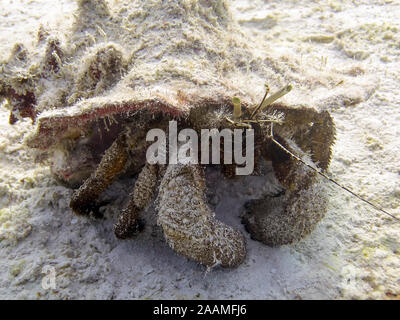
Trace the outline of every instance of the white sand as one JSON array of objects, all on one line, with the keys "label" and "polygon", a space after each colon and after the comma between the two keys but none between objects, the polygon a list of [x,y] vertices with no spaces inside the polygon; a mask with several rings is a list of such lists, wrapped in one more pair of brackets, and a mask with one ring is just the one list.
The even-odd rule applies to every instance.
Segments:
[{"label": "white sand", "polygon": [[[71,190],[56,184],[46,166],[34,163],[36,153],[23,147],[22,138],[31,125],[29,120],[8,126],[8,110],[0,106],[0,291],[0,298],[11,299],[95,299],[224,298],[287,299],[390,298],[392,294],[400,295],[400,223],[371,208],[338,188],[326,183],[330,201],[328,213],[312,235],[296,245],[272,248],[251,240],[246,232],[248,254],[244,264],[233,270],[215,269],[207,274],[205,268],[174,253],[163,240],[161,232],[154,224],[154,211],[150,210],[147,228],[136,240],[125,241],[115,240],[112,225],[132,181],[117,181],[105,196],[116,201],[104,209],[107,220],[91,220],[74,216],[68,206]],[[257,41],[262,41],[278,55],[299,59],[304,66],[299,75],[310,66],[319,65],[322,72],[329,73],[331,69],[349,72],[364,70],[366,77],[374,80],[364,83],[368,87],[361,102],[355,105],[325,104],[337,124],[337,138],[330,173],[338,181],[392,213],[399,215],[400,197],[400,155],[400,96],[397,91],[400,86],[400,5],[393,1],[357,1],[357,7],[350,1],[288,1],[233,0],[234,13],[245,30]],[[5,57],[16,41],[29,43],[33,41],[40,22],[55,27],[68,24],[76,4],[65,1],[35,0],[31,1],[15,0],[10,3],[0,2],[0,57]],[[243,204],[255,191],[252,185],[228,186],[223,180],[217,187],[213,199],[218,217],[244,232],[238,217]],[[52,265],[56,271],[56,290],[42,289],[42,267]],[[327,92],[318,91],[309,93],[317,104]],[[347,97],[354,93],[345,91]]]}]

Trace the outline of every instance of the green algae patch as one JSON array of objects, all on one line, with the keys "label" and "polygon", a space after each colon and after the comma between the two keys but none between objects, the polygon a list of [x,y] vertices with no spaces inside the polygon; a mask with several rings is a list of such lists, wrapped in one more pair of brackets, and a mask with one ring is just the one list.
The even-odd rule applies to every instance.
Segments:
[{"label": "green algae patch", "polygon": [[12,207],[0,209],[0,242],[13,243],[25,238],[31,233],[32,227],[27,221],[30,215],[29,211],[25,208]]},{"label": "green algae patch", "polygon": [[343,30],[337,33],[336,36],[335,44],[350,58],[358,60],[364,60],[377,51],[370,46],[372,45],[385,46],[388,50],[388,51],[396,55],[400,54],[398,51],[399,47],[398,44],[400,39],[398,35],[398,28],[387,23],[376,24],[378,23],[374,23],[370,24],[363,24],[356,28],[351,28]]},{"label": "green algae patch", "polygon": [[333,42],[335,38],[335,36],[331,35],[317,34],[319,35],[315,35],[309,36],[303,39],[304,42],[310,42],[321,43],[325,44]]},{"label": "green algae patch", "polygon": [[25,260],[21,260],[11,265],[9,269],[9,272],[12,277],[16,277],[22,272],[26,265],[26,261]]}]

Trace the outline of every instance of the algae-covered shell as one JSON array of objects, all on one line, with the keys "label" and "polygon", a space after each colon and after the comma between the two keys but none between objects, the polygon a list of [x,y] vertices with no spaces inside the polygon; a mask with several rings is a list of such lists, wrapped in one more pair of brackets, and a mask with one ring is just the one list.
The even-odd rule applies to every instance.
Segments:
[{"label": "algae-covered shell", "polygon": [[[275,61],[267,56],[256,55],[257,47],[244,36],[232,18],[226,0],[131,1],[116,4],[111,10],[104,1],[79,0],[75,21],[71,29],[62,34],[51,35],[41,27],[38,34],[37,47],[31,52],[24,51],[24,60],[15,56],[23,49],[17,50],[3,66],[0,82],[3,96],[7,96],[9,87],[23,97],[30,95],[32,100],[12,105],[12,117],[30,116],[36,123],[35,130],[28,139],[28,145],[35,148],[46,149],[63,139],[80,135],[97,119],[144,109],[154,112],[163,112],[175,117],[185,115],[190,109],[203,104],[230,104],[233,95],[240,95],[244,105],[254,104],[259,101],[263,83],[268,82],[271,87],[278,87],[286,83],[285,75],[276,73]],[[15,81],[23,74],[27,81]],[[23,113],[23,109],[32,111]]]},{"label": "algae-covered shell", "polygon": [[[46,149],[57,144],[65,138],[84,136],[95,121],[144,109],[154,112],[168,113],[173,117],[185,116],[189,110],[205,104],[214,105],[231,105],[232,96],[240,96],[244,107],[259,102],[264,83],[268,83],[271,88],[279,88],[291,81],[304,88],[310,85],[312,78],[289,71],[298,67],[288,60],[281,62],[269,54],[265,44],[252,41],[245,37],[231,15],[227,0],[198,0],[148,1],[144,0],[113,2],[113,7],[109,8],[106,1],[79,0],[75,19],[70,30],[56,32],[46,31],[42,26],[38,32],[36,47],[28,50],[21,44],[16,45],[9,59],[2,63],[0,77],[0,96],[8,100],[11,111],[10,122],[14,124],[20,117],[31,117],[35,122],[35,126],[27,141],[30,147]],[[297,103],[305,103],[300,95],[293,101]],[[334,76],[329,74],[329,81],[335,81]],[[325,82],[319,78],[318,83]]]}]

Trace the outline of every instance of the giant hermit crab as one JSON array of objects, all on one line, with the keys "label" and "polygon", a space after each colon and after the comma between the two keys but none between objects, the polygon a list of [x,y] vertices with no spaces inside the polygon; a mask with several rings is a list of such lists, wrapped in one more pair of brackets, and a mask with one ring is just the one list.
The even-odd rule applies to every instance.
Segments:
[{"label": "giant hermit crab", "polygon": [[[21,44],[16,45],[9,59],[3,63],[0,75],[0,97],[6,99],[11,110],[10,123],[14,123],[23,117],[30,117],[36,124],[35,130],[27,140],[27,145],[53,154],[51,169],[56,178],[63,183],[77,188],[69,205],[75,213],[85,215],[96,211],[98,197],[117,176],[129,172],[140,172],[131,195],[115,226],[116,237],[124,239],[134,236],[141,228],[139,216],[153,198],[157,187],[158,221],[170,246],[178,253],[208,266],[235,267],[243,261],[246,252],[243,234],[215,218],[205,199],[205,174],[202,166],[183,164],[161,166],[146,164],[146,133],[153,128],[167,129],[169,120],[177,120],[179,128],[208,129],[234,128],[253,117],[259,96],[256,88],[266,81],[276,89],[291,80],[303,81],[291,78],[286,68],[267,56],[259,57],[231,18],[226,1],[220,0],[127,1],[110,11],[105,1],[79,0],[76,18],[71,30],[60,36],[51,35],[41,27],[38,33],[37,46],[30,52]],[[255,129],[255,174],[262,175],[266,166],[273,169],[276,182],[284,192],[249,201],[242,220],[253,238],[272,246],[294,243],[311,232],[324,215],[327,200],[318,183],[318,175],[290,155],[296,155],[321,170],[328,169],[335,132],[334,124],[328,112],[301,106],[290,106],[275,103],[268,106],[246,125]],[[240,96],[243,114],[232,117],[234,96]],[[227,177],[231,178],[235,164],[219,165]]]}]

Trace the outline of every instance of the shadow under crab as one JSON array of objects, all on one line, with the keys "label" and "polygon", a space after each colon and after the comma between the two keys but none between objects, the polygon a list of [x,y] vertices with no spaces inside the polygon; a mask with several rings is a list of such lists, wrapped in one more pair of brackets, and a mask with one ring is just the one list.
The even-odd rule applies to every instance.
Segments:
[{"label": "shadow under crab", "polygon": [[[152,1],[135,1],[118,5],[112,12],[103,1],[89,1],[79,0],[76,20],[64,43],[41,28],[36,49],[31,53],[21,45],[16,46],[0,75],[0,96],[7,99],[11,110],[10,123],[14,123],[20,118],[29,117],[36,122],[35,130],[27,140],[28,146],[52,153],[52,172],[62,183],[79,188],[74,192],[70,206],[75,213],[83,215],[96,211],[98,198],[114,179],[128,172],[139,174],[133,190],[115,225],[115,235],[122,239],[130,238],[141,230],[140,215],[157,196],[158,221],[170,246],[178,253],[207,266],[234,267],[243,262],[246,253],[244,237],[240,232],[216,219],[205,198],[205,178],[202,166],[184,164],[159,166],[146,163],[146,133],[153,128],[167,129],[169,120],[177,120],[179,128],[191,128],[195,130],[233,128],[225,119],[233,110],[232,97],[239,95],[243,101],[244,113],[250,113],[259,98],[256,88],[266,81],[273,87],[281,87],[285,75],[276,73],[273,59],[268,57],[259,58],[231,18],[226,1],[189,1],[177,0],[164,3]],[[276,181],[284,192],[248,202],[242,221],[253,238],[269,245],[282,245],[298,241],[311,232],[324,215],[327,200],[320,187],[317,175],[274,144],[262,126],[254,122],[256,174],[262,175],[264,165],[272,166]],[[320,112],[309,107],[274,104],[268,107],[268,112],[281,112],[285,122],[274,127],[275,139],[288,150],[324,170],[328,169],[335,132],[332,119],[327,111]],[[220,165],[226,176],[231,178],[234,165]]]}]

